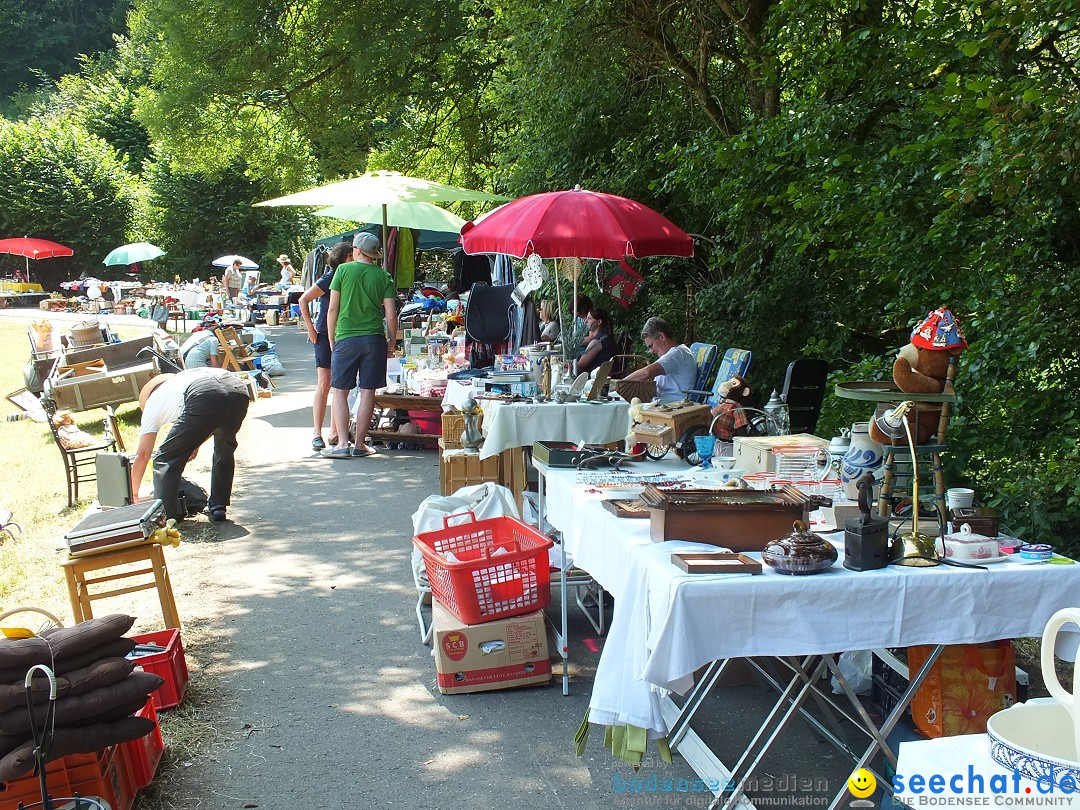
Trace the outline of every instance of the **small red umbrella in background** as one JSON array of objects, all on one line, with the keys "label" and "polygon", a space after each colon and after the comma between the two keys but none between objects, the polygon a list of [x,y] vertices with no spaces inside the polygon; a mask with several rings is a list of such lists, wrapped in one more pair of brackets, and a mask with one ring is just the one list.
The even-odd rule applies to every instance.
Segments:
[{"label": "small red umbrella in background", "polygon": [[29,281],[29,259],[36,259],[73,256],[74,252],[71,248],[49,240],[26,237],[10,238],[0,240],[0,253],[15,255],[26,257],[26,271],[27,281]]},{"label": "small red umbrella in background", "polygon": [[693,256],[693,239],[661,214],[639,202],[615,195],[578,189],[541,193],[517,199],[462,227],[461,243],[466,253],[500,253],[520,257],[535,253],[546,259],[562,257],[619,260],[652,256]]}]

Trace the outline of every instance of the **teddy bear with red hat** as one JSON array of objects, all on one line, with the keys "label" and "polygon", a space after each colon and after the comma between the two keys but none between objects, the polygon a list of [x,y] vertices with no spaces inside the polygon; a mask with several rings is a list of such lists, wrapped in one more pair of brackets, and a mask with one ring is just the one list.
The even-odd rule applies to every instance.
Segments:
[{"label": "teddy bear with red hat", "polygon": [[[909,343],[900,350],[893,365],[893,379],[901,392],[913,394],[940,394],[945,391],[950,366],[968,345],[959,324],[948,308],[940,307],[927,315],[912,331]],[[938,403],[916,403],[915,407],[906,417],[912,429],[916,444],[924,444],[937,433],[941,407]],[[870,421],[870,438],[881,444],[905,444],[907,439],[893,439],[880,430],[874,420]],[[890,404],[879,406],[879,411],[891,409]]]}]

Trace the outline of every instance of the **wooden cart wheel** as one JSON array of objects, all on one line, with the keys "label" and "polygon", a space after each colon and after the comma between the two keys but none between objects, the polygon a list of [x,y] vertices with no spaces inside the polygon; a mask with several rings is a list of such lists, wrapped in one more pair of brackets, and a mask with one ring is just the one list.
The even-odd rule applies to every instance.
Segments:
[{"label": "wooden cart wheel", "polygon": [[701,435],[701,436],[708,435],[709,431],[707,425],[698,424],[687,429],[676,446],[676,453],[680,457],[688,464],[692,466],[697,466],[701,464],[701,459],[696,447],[695,437]]},{"label": "wooden cart wheel", "polygon": [[665,457],[672,446],[666,444],[662,445],[650,444],[646,444],[645,455],[649,460],[658,461]]}]

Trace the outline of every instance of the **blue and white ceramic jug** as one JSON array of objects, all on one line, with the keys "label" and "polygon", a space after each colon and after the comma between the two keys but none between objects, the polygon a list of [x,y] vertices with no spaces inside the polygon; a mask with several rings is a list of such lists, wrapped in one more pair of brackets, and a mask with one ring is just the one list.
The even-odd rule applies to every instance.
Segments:
[{"label": "blue and white ceramic jug", "polygon": [[858,422],[852,424],[849,449],[842,459],[839,471],[846,497],[851,500],[858,500],[858,492],[856,483],[860,476],[867,472],[874,473],[883,463],[883,450],[881,445],[869,438],[869,422]]}]

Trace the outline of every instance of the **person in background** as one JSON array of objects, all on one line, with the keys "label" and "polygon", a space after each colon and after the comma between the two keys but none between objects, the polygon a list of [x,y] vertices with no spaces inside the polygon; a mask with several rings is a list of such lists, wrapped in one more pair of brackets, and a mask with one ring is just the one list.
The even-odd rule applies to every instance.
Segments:
[{"label": "person in background", "polygon": [[244,284],[244,274],[241,272],[242,260],[236,259],[223,275],[223,280],[226,294],[230,302],[233,302],[240,292]]},{"label": "person in background", "polygon": [[[386,383],[387,357],[392,356],[396,342],[397,317],[396,292],[393,279],[375,263],[382,255],[381,243],[374,235],[360,231],[353,239],[353,261],[340,264],[331,283],[327,328],[332,350],[331,358],[332,416],[333,430],[338,440],[335,447],[322,449],[321,455],[330,458],[367,457],[377,454],[375,450],[366,446],[365,441],[374,408],[375,390]],[[358,385],[360,389],[355,420],[356,431],[353,449],[349,448],[349,424],[348,393]]]},{"label": "person in background", "polygon": [[[341,242],[327,253],[326,260],[328,269],[301,296],[298,302],[301,316],[306,327],[309,341],[314,345],[315,362],[317,379],[312,408],[314,430],[311,448],[319,452],[327,446],[322,437],[322,432],[331,384],[331,349],[327,328],[330,289],[337,267],[349,258],[352,248],[348,242]],[[318,310],[313,323],[311,312],[312,304],[317,304]]]},{"label": "person in background", "polygon": [[293,284],[294,276],[294,269],[291,263],[290,257],[286,254],[282,254],[276,259],[281,266],[281,273],[280,280],[276,287],[284,291],[288,289]]},{"label": "person in background", "polygon": [[208,329],[203,329],[192,334],[183,344],[180,348],[180,354],[186,368],[197,368],[204,367],[219,368],[221,364],[219,353],[219,342],[215,333]]},{"label": "person in background", "polygon": [[613,358],[616,353],[616,345],[612,336],[613,329],[609,313],[602,308],[592,307],[586,319],[586,325],[589,330],[589,340],[584,352],[577,362],[577,373],[590,373],[605,362]]},{"label": "person in background", "polygon": [[[186,517],[179,501],[180,481],[187,463],[194,458],[200,447],[209,437],[214,436],[214,450],[207,513],[213,522],[224,522],[231,499],[235,464],[236,436],[246,416],[250,400],[249,386],[242,376],[217,368],[186,369],[178,374],[162,374],[154,377],[143,386],[138,399],[142,413],[137,451],[131,465],[131,481],[133,497],[137,502],[139,488],[147,467],[153,458],[154,497],[162,501],[167,517],[180,520]],[[157,452],[153,453],[158,434],[167,423],[172,427]]]},{"label": "person in background", "polygon": [[649,351],[654,352],[658,360],[627,375],[624,379],[628,381],[655,380],[657,397],[661,403],[678,401],[683,398],[684,391],[693,389],[696,381],[697,367],[693,353],[685,345],[677,343],[671,336],[671,328],[665,320],[659,317],[653,316],[646,321],[642,329],[641,336]]},{"label": "person in background", "polygon": [[540,302],[539,313],[541,327],[540,342],[552,343],[558,338],[560,331],[555,304],[551,299],[545,299]]}]

